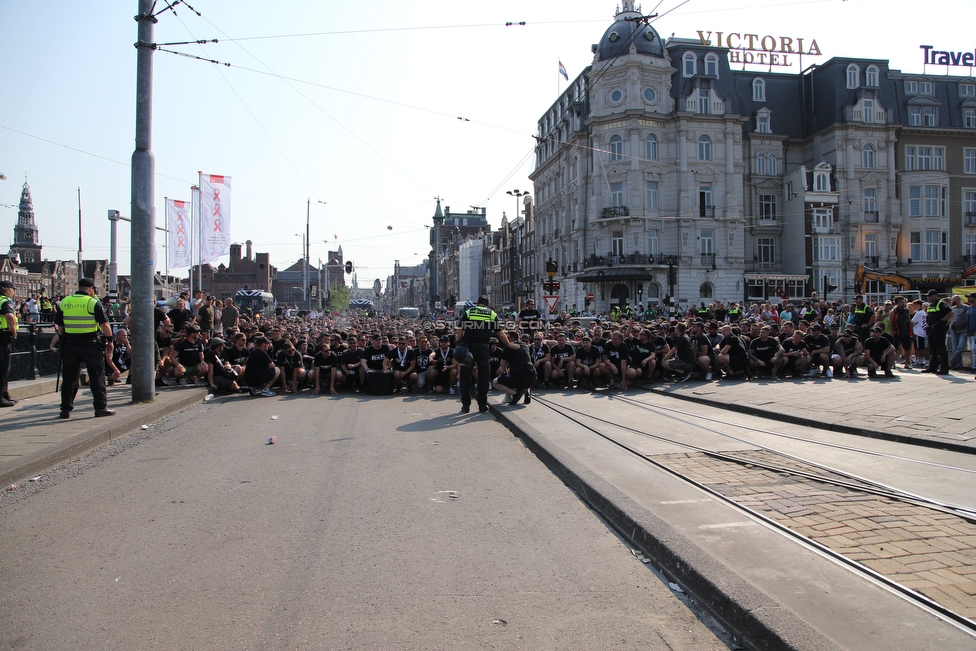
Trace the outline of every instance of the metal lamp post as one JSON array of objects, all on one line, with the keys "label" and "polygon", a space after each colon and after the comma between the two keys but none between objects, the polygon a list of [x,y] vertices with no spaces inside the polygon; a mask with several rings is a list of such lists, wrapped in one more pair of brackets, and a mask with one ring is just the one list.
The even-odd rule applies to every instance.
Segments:
[{"label": "metal lamp post", "polygon": [[[510,253],[510,269],[512,276],[512,281],[510,285],[512,289],[511,301],[514,305],[518,305],[518,287],[522,284],[516,282],[515,274],[521,267],[520,261],[518,257],[521,253],[518,249]],[[516,208],[515,219],[517,220],[519,216],[519,204],[523,196],[527,196],[531,193],[528,191],[521,191],[517,189],[505,192],[516,200]],[[518,242],[521,242],[521,238],[519,238]]]}]

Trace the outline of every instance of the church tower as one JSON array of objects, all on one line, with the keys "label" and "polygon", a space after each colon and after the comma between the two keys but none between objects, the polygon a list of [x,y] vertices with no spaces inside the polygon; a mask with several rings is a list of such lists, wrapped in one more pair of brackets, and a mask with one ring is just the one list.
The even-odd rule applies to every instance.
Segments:
[{"label": "church tower", "polygon": [[29,185],[25,180],[21,196],[18,215],[18,220],[14,230],[14,242],[10,249],[10,256],[17,254],[21,263],[41,262],[41,247],[38,243],[38,231],[35,219]]}]

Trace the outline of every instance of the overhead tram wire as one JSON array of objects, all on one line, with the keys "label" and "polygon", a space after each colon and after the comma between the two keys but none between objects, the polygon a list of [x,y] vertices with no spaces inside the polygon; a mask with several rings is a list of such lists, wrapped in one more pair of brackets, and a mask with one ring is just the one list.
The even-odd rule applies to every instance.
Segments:
[{"label": "overhead tram wire", "polygon": [[[405,178],[428,194],[432,193],[418,181],[410,176],[402,169],[378,151],[357,134],[347,127],[318,104],[282,77],[269,66],[239,43],[235,43],[240,49],[268,70],[271,75],[282,81],[290,88],[344,130],[397,171]],[[223,35],[228,36],[225,32],[204,16],[203,18],[206,22]]]},{"label": "overhead tram wire", "polygon": [[[305,187],[312,197],[317,197],[317,193],[315,192],[268,131],[235,88],[230,82],[219,68],[215,68],[217,72],[254,120],[262,131]],[[197,39],[184,21],[177,15],[178,19],[191,38]],[[207,53],[203,45],[197,44],[201,51],[206,55]],[[202,14],[194,10],[197,15],[202,17]]]}]

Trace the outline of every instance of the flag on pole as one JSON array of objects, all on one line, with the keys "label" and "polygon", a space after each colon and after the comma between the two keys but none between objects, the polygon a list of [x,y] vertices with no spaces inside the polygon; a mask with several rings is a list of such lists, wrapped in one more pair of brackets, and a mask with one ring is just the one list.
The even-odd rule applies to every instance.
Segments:
[{"label": "flag on pole", "polygon": [[200,230],[201,234],[199,249],[200,253],[199,262],[201,264],[213,261],[229,252],[230,236],[231,199],[231,177],[211,174],[200,174]]},{"label": "flag on pole", "polygon": [[188,202],[167,198],[166,203],[167,227],[169,238],[169,245],[168,258],[170,267],[179,268],[191,266],[191,241],[190,234],[192,229]]},{"label": "flag on pole", "polygon": [[570,80],[569,79],[567,70],[563,63],[562,63],[560,59],[558,63],[559,69],[559,74],[563,76],[566,81]]}]

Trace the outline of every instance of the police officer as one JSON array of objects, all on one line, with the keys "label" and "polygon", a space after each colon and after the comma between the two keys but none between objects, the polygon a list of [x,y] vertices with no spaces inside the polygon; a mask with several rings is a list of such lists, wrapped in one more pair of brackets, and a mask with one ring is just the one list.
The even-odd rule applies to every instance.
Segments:
[{"label": "police officer", "polygon": [[[480,295],[476,305],[465,310],[460,320],[460,326],[456,333],[457,339],[466,346],[471,353],[478,368],[478,403],[480,412],[488,412],[488,390],[491,378],[491,371],[489,357],[490,339],[494,334],[505,347],[511,345],[505,332],[498,329],[497,315],[489,306],[489,297]],[[462,365],[460,371],[461,412],[467,414],[470,410],[472,381],[472,366]]]},{"label": "police officer", "polygon": [[55,316],[55,323],[63,343],[61,352],[63,381],[61,392],[61,407],[60,418],[65,419],[69,418],[78,389],[80,367],[83,362],[88,369],[89,383],[92,394],[96,417],[112,416],[116,411],[108,409],[103,348],[112,338],[112,330],[102,304],[96,297],[94,283],[91,279],[85,278],[79,281],[79,290],[74,294],[63,299]]},{"label": "police officer", "polygon": [[12,344],[17,334],[17,315],[13,300],[14,286],[10,281],[0,281],[0,407],[12,407],[17,403],[10,398],[8,390],[8,380],[12,348]]},{"label": "police officer", "polygon": [[937,290],[933,289],[928,292],[927,298],[929,304],[926,310],[926,336],[929,342],[930,356],[929,366],[921,372],[949,375],[949,362],[946,341],[948,330],[948,324],[953,315],[952,310],[939,298]]}]

